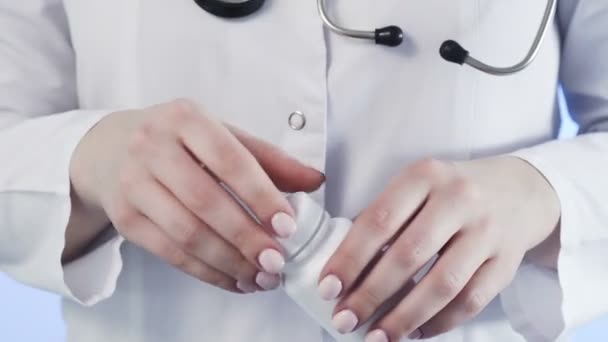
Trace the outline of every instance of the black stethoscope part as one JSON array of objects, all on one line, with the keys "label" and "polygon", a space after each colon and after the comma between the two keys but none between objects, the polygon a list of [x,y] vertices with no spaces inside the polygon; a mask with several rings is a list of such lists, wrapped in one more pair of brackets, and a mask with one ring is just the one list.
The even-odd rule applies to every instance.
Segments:
[{"label": "black stethoscope part", "polygon": [[247,16],[259,10],[264,4],[265,0],[231,0],[233,1],[225,0],[194,0],[201,8],[210,13],[219,17],[226,18],[238,18]]}]

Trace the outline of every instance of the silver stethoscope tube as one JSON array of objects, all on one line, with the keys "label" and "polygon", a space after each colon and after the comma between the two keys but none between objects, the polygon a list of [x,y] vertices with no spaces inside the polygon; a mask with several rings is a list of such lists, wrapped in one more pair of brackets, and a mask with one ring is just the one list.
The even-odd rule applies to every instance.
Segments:
[{"label": "silver stethoscope tube", "polygon": [[486,73],[499,76],[504,75],[508,75],[516,73],[524,69],[531,64],[538,54],[541,45],[550,27],[556,12],[557,0],[548,0],[547,5],[542,20],[532,45],[527,54],[520,62],[512,66],[506,67],[495,67],[487,64],[469,55],[465,58],[464,63],[476,69]]},{"label": "silver stethoscope tube", "polygon": [[355,38],[362,39],[375,40],[375,33],[371,31],[365,31],[348,29],[340,26],[332,21],[330,17],[326,14],[326,0],[317,0],[317,5],[319,14],[324,23],[329,29],[338,34],[345,36]]},{"label": "silver stethoscope tube", "polygon": [[[523,60],[512,66],[506,67],[498,67],[487,64],[471,56],[468,51],[455,41],[449,40],[443,43],[440,49],[440,54],[445,60],[462,65],[465,64],[478,70],[488,74],[500,76],[509,75],[516,73],[524,69],[532,63],[536,57],[551,25],[556,12],[557,4],[557,0],[547,0],[547,5],[544,12],[542,20],[531,47]],[[344,36],[361,39],[375,40],[376,44],[382,45],[395,46],[400,45],[403,39],[403,32],[398,26],[390,26],[372,31],[352,30],[341,26],[332,21],[328,15],[326,9],[326,0],[317,0],[317,5],[319,14],[323,22],[331,31]]]},{"label": "silver stethoscope tube", "polygon": [[377,29],[373,31],[367,31],[348,29],[337,24],[330,18],[326,11],[326,0],[317,0],[317,6],[319,14],[323,22],[329,29],[338,34],[341,35],[354,38],[372,40],[379,45],[384,45],[394,47],[400,45],[403,40],[403,32],[401,28],[393,25]]}]

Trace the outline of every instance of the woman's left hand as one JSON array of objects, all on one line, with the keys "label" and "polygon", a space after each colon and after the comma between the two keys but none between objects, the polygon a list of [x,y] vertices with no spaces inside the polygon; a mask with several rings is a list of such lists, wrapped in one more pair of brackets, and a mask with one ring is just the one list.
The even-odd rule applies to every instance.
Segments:
[{"label": "woman's left hand", "polygon": [[559,202],[553,189],[539,172],[523,160],[513,157],[499,157],[488,159],[455,163],[427,160],[412,165],[399,174],[373,204],[362,212],[355,222],[351,231],[323,270],[318,288],[324,300],[341,297],[332,321],[339,332],[348,333],[367,321],[377,309],[393,295],[406,286],[420,269],[437,255],[437,259],[429,272],[396,306],[373,325],[366,341],[373,342],[399,341],[400,337],[429,338],[448,331],[474,317],[498,294],[510,283],[525,254],[543,242],[557,230],[560,214]]}]

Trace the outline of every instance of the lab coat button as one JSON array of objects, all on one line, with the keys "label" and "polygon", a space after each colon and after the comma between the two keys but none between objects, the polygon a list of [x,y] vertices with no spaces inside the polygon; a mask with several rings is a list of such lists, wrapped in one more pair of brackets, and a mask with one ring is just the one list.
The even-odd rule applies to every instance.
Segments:
[{"label": "lab coat button", "polygon": [[294,111],[296,112],[291,113],[288,119],[288,123],[290,127],[294,130],[298,131],[303,129],[305,127],[306,123],[306,117],[303,113],[299,111]]}]

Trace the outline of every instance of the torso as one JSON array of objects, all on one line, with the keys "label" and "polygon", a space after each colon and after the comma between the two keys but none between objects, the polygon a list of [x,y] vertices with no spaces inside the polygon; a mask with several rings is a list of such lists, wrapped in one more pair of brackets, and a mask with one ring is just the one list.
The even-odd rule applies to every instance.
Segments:
[{"label": "torso", "polygon": [[[555,137],[557,76],[559,65],[559,37],[556,29],[551,30],[535,63],[520,75],[502,78],[487,75],[443,61],[437,53],[442,40],[456,38],[475,55],[494,64],[503,65],[517,61],[527,52],[542,15],[544,2],[515,1],[474,1],[328,0],[333,18],[348,27],[367,29],[393,24],[402,25],[407,35],[400,48],[386,48],[325,32],[317,13],[315,1],[269,1],[260,12],[251,17],[234,21],[218,19],[201,10],[192,0],[65,0],[78,63],[79,94],[82,108],[117,109],[141,107],[183,96],[200,102],[207,112],[282,147],[290,154],[327,173],[327,185],[316,194],[334,216],[353,217],[373,199],[397,171],[423,157],[465,159],[507,152]],[[67,303],[64,310],[71,341],[189,342],[194,341],[293,341],[312,342],[324,340],[321,330],[281,292],[241,296],[220,292],[175,271],[128,243],[123,249],[124,268],[114,297],[88,310]],[[433,341],[450,342],[519,341],[496,299],[478,319]],[[298,132],[288,126],[288,116],[296,110],[306,114],[306,126]]]}]

